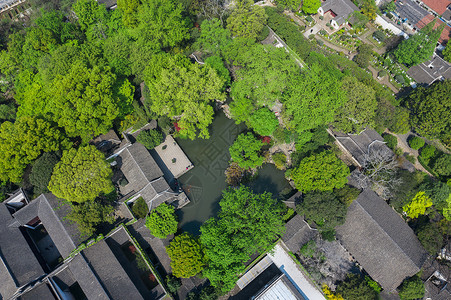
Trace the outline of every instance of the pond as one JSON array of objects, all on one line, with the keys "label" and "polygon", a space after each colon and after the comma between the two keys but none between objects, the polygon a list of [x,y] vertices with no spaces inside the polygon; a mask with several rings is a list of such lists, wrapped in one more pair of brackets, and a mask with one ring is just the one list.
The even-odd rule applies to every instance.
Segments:
[{"label": "pond", "polygon": [[[236,125],[234,121],[229,119],[222,112],[218,113],[210,127],[210,139],[205,140],[201,139],[192,140],[177,139],[177,141],[194,165],[194,168],[179,178],[179,182],[192,202],[178,211],[181,226],[183,230],[198,235],[200,226],[208,219],[215,216],[219,210],[219,203],[222,191],[227,187],[224,172],[228,165],[230,155],[228,150],[230,146],[239,134],[247,129],[244,124]],[[271,192],[275,196],[279,196],[280,193],[290,187],[284,176],[284,172],[277,169],[271,164],[265,164],[259,171],[256,179],[248,185],[255,191],[261,193],[265,191]]]}]

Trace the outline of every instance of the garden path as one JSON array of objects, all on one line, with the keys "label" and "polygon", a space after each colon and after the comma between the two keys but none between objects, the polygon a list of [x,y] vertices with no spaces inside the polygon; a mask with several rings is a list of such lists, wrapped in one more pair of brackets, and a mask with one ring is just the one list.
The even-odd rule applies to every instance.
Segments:
[{"label": "garden path", "polygon": [[389,80],[387,75],[381,78],[378,78],[378,71],[375,69],[370,65],[368,68],[372,73],[373,74],[373,78],[383,84],[390,88],[393,92],[393,93],[397,94],[399,91]]},{"label": "garden path", "polygon": [[396,136],[398,141],[398,145],[397,146],[404,152],[402,153],[407,153],[414,156],[415,157],[415,161],[414,165],[417,170],[424,172],[431,176],[433,176],[430,172],[425,169],[418,161],[418,159],[419,151],[413,149],[408,146],[407,138],[413,134],[409,131],[408,133],[404,134],[396,134],[391,132],[387,129],[386,128],[385,132],[390,134]]}]

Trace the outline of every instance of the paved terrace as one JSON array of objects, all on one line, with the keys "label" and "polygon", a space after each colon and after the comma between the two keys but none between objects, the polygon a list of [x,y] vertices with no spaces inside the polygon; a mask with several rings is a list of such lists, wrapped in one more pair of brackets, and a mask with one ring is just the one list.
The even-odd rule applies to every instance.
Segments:
[{"label": "paved terrace", "polygon": [[[155,147],[155,151],[158,156],[155,159],[162,169],[165,175],[169,177],[177,178],[184,174],[190,170],[194,167],[192,163],[184,152],[178,144],[171,135],[167,135],[165,141],[161,144],[159,146]],[[167,178],[169,182],[171,178]],[[163,165],[160,163],[162,161]],[[167,174],[169,170],[169,174]]]}]

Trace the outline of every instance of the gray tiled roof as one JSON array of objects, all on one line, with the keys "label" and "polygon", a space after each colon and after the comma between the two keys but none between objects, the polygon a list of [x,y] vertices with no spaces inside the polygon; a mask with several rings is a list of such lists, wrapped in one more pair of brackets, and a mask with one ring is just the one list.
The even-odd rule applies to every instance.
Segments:
[{"label": "gray tiled roof", "polygon": [[439,56],[434,54],[434,56],[429,60],[425,62],[415,66],[411,67],[406,73],[413,78],[417,83],[427,84],[428,85],[433,83],[433,82],[442,78],[447,79],[451,79],[451,64],[445,61]]},{"label": "gray tiled roof", "polygon": [[13,219],[5,204],[0,202],[0,299],[10,297],[14,294],[18,287],[22,286],[44,274],[43,270],[23,235],[17,224]]},{"label": "gray tiled roof", "polygon": [[295,253],[295,252],[299,251],[300,247],[311,239],[312,239],[315,234],[315,231],[310,229],[304,220],[303,216],[297,215],[291,219],[286,225],[286,231],[282,238],[282,239],[285,244],[291,251]]},{"label": "gray tiled roof", "polygon": [[146,186],[150,182],[164,175],[163,173],[154,160],[147,149],[141,143],[135,143],[122,151],[119,156],[120,156],[119,166],[122,172],[127,179],[129,184],[125,187],[127,191],[124,193],[128,193],[132,191],[137,192]]},{"label": "gray tiled roof", "polygon": [[47,282],[44,282],[34,287],[29,291],[25,293],[18,298],[20,300],[32,300],[43,299],[48,300],[55,299],[50,287]]},{"label": "gray tiled roof", "polygon": [[419,22],[421,20],[427,15],[429,14],[428,11],[415,2],[410,0],[400,0],[395,2],[396,6],[397,7],[396,12],[400,15],[401,19],[405,19],[409,20],[412,25],[413,26]]},{"label": "gray tiled roof", "polygon": [[67,257],[83,240],[77,228],[77,225],[65,219],[70,210],[69,205],[64,203],[52,194],[42,194],[36,199],[30,202],[31,203],[14,214],[14,218],[22,225],[26,224],[34,218],[38,216],[43,225],[63,258]]},{"label": "gray tiled roof", "polygon": [[403,280],[407,277],[412,276],[418,272],[427,258],[427,254],[410,228],[405,222],[383,199],[379,197],[372,190],[364,190],[359,196],[351,205],[348,210],[345,224],[337,227],[337,238],[341,241],[343,245],[357,260],[373,279],[380,283],[383,288],[390,291],[396,289]]},{"label": "gray tiled roof", "polygon": [[355,159],[361,165],[363,165],[365,161],[365,155],[369,153],[370,147],[372,150],[383,149],[387,151],[392,152],[385,143],[381,135],[374,130],[370,129],[366,129],[358,134],[345,134],[340,132],[332,131],[333,134],[336,139]]},{"label": "gray tiled roof", "polygon": [[327,0],[322,3],[322,7],[325,13],[326,11],[332,10],[336,16],[334,19],[337,23],[339,25],[343,24],[352,13],[359,10],[357,6],[349,0]]}]

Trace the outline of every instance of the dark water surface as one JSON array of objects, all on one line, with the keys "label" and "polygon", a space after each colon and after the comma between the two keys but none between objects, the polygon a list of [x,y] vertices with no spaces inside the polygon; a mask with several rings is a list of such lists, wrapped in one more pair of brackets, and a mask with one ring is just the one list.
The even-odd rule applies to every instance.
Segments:
[{"label": "dark water surface", "polygon": [[[199,227],[208,219],[215,216],[219,209],[219,203],[222,192],[227,186],[225,182],[225,176],[224,172],[228,165],[230,155],[228,150],[230,146],[239,134],[247,129],[244,124],[236,125],[233,120],[227,119],[221,111],[215,118],[210,128],[210,139],[206,140],[201,139],[197,139],[193,141],[178,139],[176,140],[194,165],[193,169],[179,178],[179,181],[192,202],[178,211],[181,226],[183,230],[196,234],[199,234]],[[281,191],[290,186],[284,177],[284,172],[276,169],[273,164],[266,164],[258,171],[258,177],[248,185],[256,192],[261,193],[265,191],[271,192],[274,196],[278,196]]]}]

